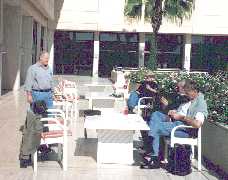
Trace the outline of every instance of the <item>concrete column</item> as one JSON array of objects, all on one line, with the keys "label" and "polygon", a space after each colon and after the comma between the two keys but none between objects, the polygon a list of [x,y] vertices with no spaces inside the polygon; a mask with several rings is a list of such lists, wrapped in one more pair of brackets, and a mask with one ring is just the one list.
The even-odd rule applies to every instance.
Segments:
[{"label": "concrete column", "polygon": [[1,92],[2,86],[1,88],[2,80],[2,48],[3,44],[2,46],[3,42],[3,0],[0,0],[0,97],[2,93]]},{"label": "concrete column", "polygon": [[185,40],[184,52],[183,55],[184,53],[183,62],[183,69],[187,71],[190,71],[190,65],[191,51],[191,47],[192,39],[191,34],[187,34],[184,36]]},{"label": "concrete column", "polygon": [[98,73],[99,61],[99,32],[95,32],[94,35],[94,48],[93,63],[93,74],[92,72],[93,77],[98,77]]},{"label": "concrete column", "polygon": [[4,41],[7,53],[6,55],[6,59],[3,65],[3,88],[7,90],[12,90],[17,91],[20,87],[20,77],[21,55],[22,35],[22,15],[21,8],[17,6],[11,6],[5,5],[4,8]]},{"label": "concrete column", "polygon": [[53,72],[54,70],[54,30],[50,29],[48,29],[47,34],[47,39],[48,43],[47,43],[48,45],[47,50],[49,53],[49,65]]},{"label": "concrete column", "polygon": [[21,61],[21,83],[24,83],[26,77],[26,73],[29,66],[32,65],[32,53],[33,35],[33,18],[30,16],[23,16],[22,19],[22,43],[23,53]]},{"label": "concrete column", "polygon": [[40,59],[39,58],[40,53],[41,49],[40,50],[41,36],[41,25],[38,21],[37,26],[37,54],[36,58],[37,56],[36,60]]},{"label": "concrete column", "polygon": [[143,32],[139,33],[139,59],[138,66],[140,67],[144,67],[144,59],[145,55],[144,57],[145,53],[144,54],[145,46],[145,34],[146,33]]},{"label": "concrete column", "polygon": [[0,0],[0,46],[3,42],[3,0]]}]

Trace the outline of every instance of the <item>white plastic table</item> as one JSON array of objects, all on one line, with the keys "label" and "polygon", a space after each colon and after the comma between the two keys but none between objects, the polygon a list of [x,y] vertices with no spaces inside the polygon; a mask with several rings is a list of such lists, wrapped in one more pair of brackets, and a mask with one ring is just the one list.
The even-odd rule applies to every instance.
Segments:
[{"label": "white plastic table", "polygon": [[96,129],[97,131],[98,142],[97,155],[97,164],[105,163],[133,164],[133,137],[135,130],[149,130],[148,126],[141,116],[135,114],[131,114],[125,115],[121,113],[115,112],[113,109],[108,111],[104,112],[100,115],[94,116],[86,116],[85,121],[84,128],[91,129]]},{"label": "white plastic table", "polygon": [[85,96],[85,98],[89,100],[89,109],[92,109],[93,107],[93,100],[115,100],[120,99],[122,98],[118,98],[111,96],[111,95],[110,93],[102,92],[89,92],[91,93],[87,93]]}]

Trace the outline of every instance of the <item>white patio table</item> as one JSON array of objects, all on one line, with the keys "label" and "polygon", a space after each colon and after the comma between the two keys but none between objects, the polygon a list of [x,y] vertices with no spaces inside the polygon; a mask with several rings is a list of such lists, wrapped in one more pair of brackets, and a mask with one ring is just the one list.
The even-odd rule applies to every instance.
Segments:
[{"label": "white patio table", "polygon": [[148,126],[141,116],[134,114],[130,114],[126,115],[122,113],[118,112],[117,113],[114,109],[110,109],[105,111],[100,115],[92,116],[86,116],[85,121],[84,128],[91,129],[96,129],[97,133],[98,140],[97,155],[97,164],[106,163],[130,164],[134,163],[133,162],[133,137],[135,130],[149,130]]},{"label": "white patio table", "polygon": [[89,100],[89,109],[93,109],[93,100],[111,100],[124,99],[122,98],[117,98],[113,96],[110,95],[112,94],[105,92],[89,92],[91,93],[87,93],[85,96],[85,98]]},{"label": "white patio table", "polygon": [[93,82],[94,83],[84,84],[84,86],[87,86],[90,92],[102,92],[103,91],[107,88],[112,88],[113,85],[110,83],[109,84],[105,83],[101,83]]}]

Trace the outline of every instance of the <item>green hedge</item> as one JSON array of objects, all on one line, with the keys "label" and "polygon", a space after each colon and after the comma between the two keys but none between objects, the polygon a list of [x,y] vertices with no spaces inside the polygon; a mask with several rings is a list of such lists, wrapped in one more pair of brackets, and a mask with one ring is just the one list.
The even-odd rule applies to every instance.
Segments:
[{"label": "green hedge", "polygon": [[[198,85],[201,92],[204,93],[208,106],[209,115],[208,119],[213,120],[211,121],[219,122],[227,126],[228,126],[228,72],[223,72],[221,71],[211,75],[203,73],[191,73],[189,74],[185,72],[174,72],[170,73],[152,72],[154,73],[159,84],[162,90],[163,95],[167,95],[167,96],[174,91],[176,82],[177,82],[183,79],[191,79],[195,81]],[[137,72],[133,72],[127,77],[129,78],[131,82],[135,82],[144,80],[146,74],[147,74],[151,71],[147,69],[141,69]]]}]

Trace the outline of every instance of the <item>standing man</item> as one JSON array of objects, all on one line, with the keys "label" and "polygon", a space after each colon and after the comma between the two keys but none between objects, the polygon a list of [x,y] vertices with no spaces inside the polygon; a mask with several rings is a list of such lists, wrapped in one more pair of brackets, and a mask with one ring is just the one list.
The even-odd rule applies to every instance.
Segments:
[{"label": "standing man", "polygon": [[53,106],[53,74],[49,66],[48,67],[49,56],[48,52],[44,51],[40,53],[40,55],[39,59],[36,64],[31,65],[28,69],[25,84],[25,89],[27,97],[27,100],[30,104],[38,100],[44,100],[48,108],[52,108]]}]

